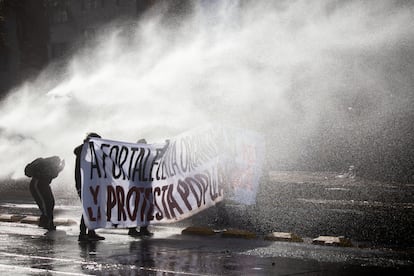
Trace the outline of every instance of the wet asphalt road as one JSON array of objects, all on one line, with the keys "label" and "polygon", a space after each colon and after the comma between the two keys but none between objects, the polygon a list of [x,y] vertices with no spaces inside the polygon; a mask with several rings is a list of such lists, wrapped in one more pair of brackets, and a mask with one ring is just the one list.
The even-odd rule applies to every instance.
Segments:
[{"label": "wet asphalt road", "polygon": [[151,228],[156,234],[151,238],[143,239],[128,237],[124,229],[99,231],[107,240],[93,243],[77,243],[77,227],[61,226],[56,232],[45,235],[45,231],[32,225],[13,223],[0,223],[0,275],[82,275],[86,274],[97,275],[303,275],[409,275],[413,270],[413,264],[408,255],[390,251],[354,248],[339,248],[313,245],[305,243],[268,242],[260,239],[248,240],[231,238],[187,236],[180,235],[180,228],[168,227]]},{"label": "wet asphalt road", "polygon": [[284,172],[270,172],[268,178],[262,182],[261,188],[257,197],[257,204],[250,206],[242,206],[227,204],[224,212],[217,208],[208,209],[203,216],[199,216],[192,219],[194,223],[214,226],[218,224],[224,227],[238,227],[242,225],[244,229],[264,234],[275,231],[292,232],[304,237],[314,238],[320,235],[343,236],[349,238],[355,243],[362,246],[377,247],[406,248],[414,248],[414,184],[387,183],[358,178],[353,179],[345,178],[338,178],[338,173]]},{"label": "wet asphalt road", "polygon": [[[77,275],[81,274],[106,275],[308,275],[411,275],[414,270],[413,229],[413,185],[383,183],[358,179],[337,179],[333,173],[272,172],[260,189],[257,205],[245,207],[228,203],[223,207],[209,209],[183,222],[166,227],[156,226],[151,228],[156,234],[150,239],[135,239],[126,235],[126,230],[100,230],[106,241],[87,244],[77,242],[78,226],[59,226],[56,234],[45,236],[45,231],[33,225],[17,223],[0,223],[0,275]],[[233,227],[254,231],[260,235],[275,231],[293,232],[305,238],[305,243],[267,242],[260,237],[254,240],[232,239],[220,237],[197,237],[180,235],[181,229],[187,225],[208,226],[218,229]],[[24,191],[2,189],[0,203],[0,213],[38,214],[38,210]],[[56,217],[78,220],[81,207],[76,199],[57,194]],[[310,240],[320,235],[345,235],[361,248],[340,248],[312,245]]]}]

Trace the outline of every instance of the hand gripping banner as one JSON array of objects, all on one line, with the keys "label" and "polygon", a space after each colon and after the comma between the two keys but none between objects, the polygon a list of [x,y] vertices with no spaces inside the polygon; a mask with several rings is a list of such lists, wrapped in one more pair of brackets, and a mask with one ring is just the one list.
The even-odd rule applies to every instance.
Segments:
[{"label": "hand gripping banner", "polygon": [[263,138],[257,133],[240,129],[219,127],[203,127],[180,135],[164,143],[156,144],[129,143],[96,138],[92,138],[85,142],[82,148],[81,159],[82,202],[85,221],[89,229],[104,228],[126,228],[157,223],[168,223],[184,219],[214,205],[225,198],[244,204],[253,204],[257,193],[264,151]]}]

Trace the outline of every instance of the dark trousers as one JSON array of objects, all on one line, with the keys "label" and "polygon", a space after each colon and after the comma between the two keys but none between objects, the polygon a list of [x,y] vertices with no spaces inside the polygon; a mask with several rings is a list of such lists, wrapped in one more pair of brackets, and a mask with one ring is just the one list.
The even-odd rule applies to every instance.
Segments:
[{"label": "dark trousers", "polygon": [[80,224],[80,234],[86,234],[87,230],[86,224],[85,224],[83,215],[82,213]]},{"label": "dark trousers", "polygon": [[[80,226],[80,234],[83,235],[88,233],[86,232],[91,233],[95,233],[95,231],[93,230],[88,230],[85,223],[83,214],[81,215]],[[78,195],[81,201],[82,201],[81,197],[81,193],[80,189],[77,188]]]},{"label": "dark trousers", "polygon": [[53,225],[53,214],[55,203],[54,197],[48,181],[43,180],[35,178],[32,178],[30,185],[30,191],[33,197],[41,212],[41,220],[47,219],[48,223]]}]

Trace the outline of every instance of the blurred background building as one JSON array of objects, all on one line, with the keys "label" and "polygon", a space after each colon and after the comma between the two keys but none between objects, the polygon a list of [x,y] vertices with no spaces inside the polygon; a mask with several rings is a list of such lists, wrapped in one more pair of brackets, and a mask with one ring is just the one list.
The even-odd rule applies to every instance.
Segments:
[{"label": "blurred background building", "polygon": [[49,33],[49,24],[47,10],[47,5],[45,1],[16,1],[0,0],[0,95],[3,97],[8,90],[21,81],[39,72],[47,63],[49,59],[48,55]]},{"label": "blurred background building", "polygon": [[0,0],[0,97],[4,97],[11,88],[24,80],[36,77],[45,66],[57,61],[62,61],[74,51],[80,48],[94,38],[98,28],[115,21],[123,22],[136,19],[156,3],[165,2],[168,6],[171,13],[179,12],[189,5],[189,1],[141,0]]}]

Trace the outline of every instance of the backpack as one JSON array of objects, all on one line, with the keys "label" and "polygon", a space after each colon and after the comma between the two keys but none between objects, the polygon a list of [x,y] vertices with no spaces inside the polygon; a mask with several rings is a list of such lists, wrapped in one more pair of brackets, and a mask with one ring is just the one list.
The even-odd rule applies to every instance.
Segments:
[{"label": "backpack", "polygon": [[24,171],[26,176],[30,177],[34,177],[39,179],[43,179],[52,180],[52,179],[57,177],[59,173],[62,169],[60,166],[60,158],[53,156],[54,157],[42,158],[38,158],[33,161],[27,165],[26,166]]},{"label": "backpack", "polygon": [[37,168],[38,170],[39,165],[41,162],[43,158],[38,158],[33,161],[25,166],[24,172],[26,176],[31,177],[33,177],[36,173]]}]

